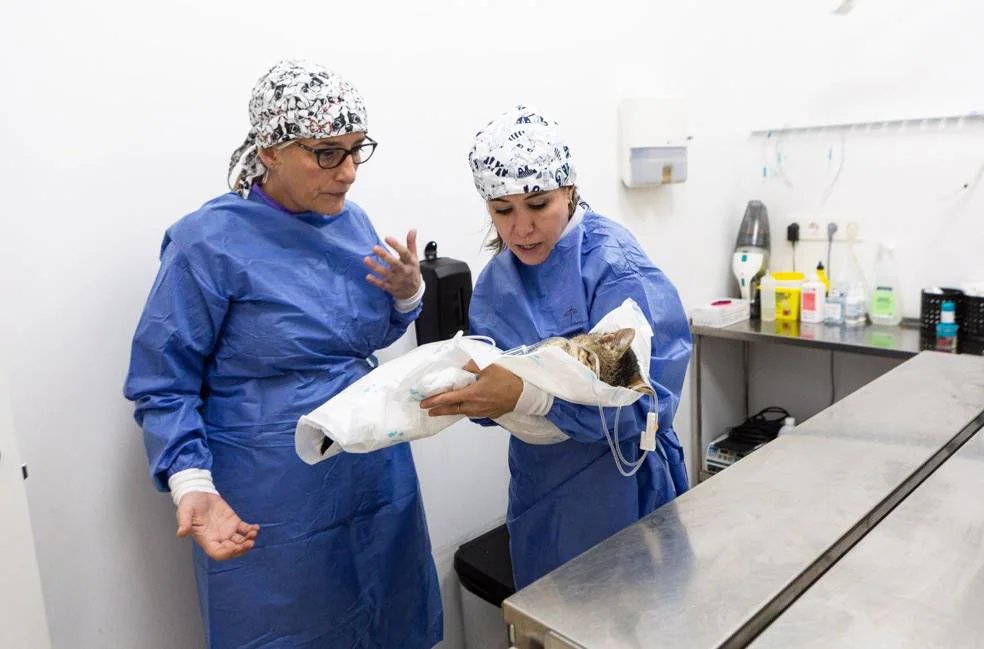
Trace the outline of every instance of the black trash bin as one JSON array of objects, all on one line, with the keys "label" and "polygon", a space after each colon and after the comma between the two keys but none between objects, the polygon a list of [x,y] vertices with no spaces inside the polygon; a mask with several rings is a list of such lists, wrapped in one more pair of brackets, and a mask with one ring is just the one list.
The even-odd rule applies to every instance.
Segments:
[{"label": "black trash bin", "polygon": [[465,649],[509,649],[508,636],[501,609],[502,601],[515,593],[509,547],[509,535],[506,526],[502,525],[460,546],[454,556],[454,567],[461,585],[462,614],[465,642]]}]

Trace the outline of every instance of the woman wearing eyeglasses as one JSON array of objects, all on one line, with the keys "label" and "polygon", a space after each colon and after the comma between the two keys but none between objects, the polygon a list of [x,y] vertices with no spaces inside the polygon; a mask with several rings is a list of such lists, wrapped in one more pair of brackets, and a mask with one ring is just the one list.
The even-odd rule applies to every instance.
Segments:
[{"label": "woman wearing eyeglasses", "polygon": [[433,647],[442,637],[441,603],[416,473],[408,444],[364,455],[341,454],[309,467],[295,453],[293,435],[296,420],[372,370],[374,352],[395,342],[419,313],[423,291],[413,230],[404,244],[387,238],[396,255],[386,251],[363,209],[345,199],[361,163],[369,159],[377,145],[367,134],[366,110],[358,91],[325,67],[286,60],[271,68],[255,85],[249,108],[252,129],[230,162],[230,192],[214,199],[173,225],[164,236],[158,273],[135,334],[125,395],[135,403],[135,418],[143,429],[152,480],[158,489],[169,491],[177,507],[178,537],[192,535],[199,597],[209,648]]}]

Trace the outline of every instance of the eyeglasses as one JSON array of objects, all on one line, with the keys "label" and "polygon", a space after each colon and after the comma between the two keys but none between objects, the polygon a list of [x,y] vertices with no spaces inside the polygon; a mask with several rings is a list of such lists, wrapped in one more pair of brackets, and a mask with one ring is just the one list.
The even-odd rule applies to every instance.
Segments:
[{"label": "eyeglasses", "polygon": [[345,161],[346,157],[351,155],[355,165],[359,165],[367,161],[372,155],[378,143],[367,137],[363,142],[349,149],[333,146],[314,148],[296,141],[293,143],[314,155],[320,168],[327,170],[338,167]]}]

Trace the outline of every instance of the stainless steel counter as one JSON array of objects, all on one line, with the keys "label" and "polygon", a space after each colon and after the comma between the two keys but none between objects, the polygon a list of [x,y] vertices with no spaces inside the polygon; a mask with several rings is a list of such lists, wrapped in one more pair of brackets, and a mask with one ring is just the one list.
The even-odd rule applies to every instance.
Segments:
[{"label": "stainless steel counter", "polygon": [[703,393],[703,358],[706,339],[739,341],[743,346],[744,400],[745,406],[744,417],[749,417],[751,344],[770,344],[906,360],[918,354],[927,344],[922,340],[918,320],[904,320],[901,326],[889,327],[870,325],[849,328],[797,322],[748,320],[726,327],[692,326],[693,352],[690,371],[691,393],[691,446],[689,470],[692,480],[695,484],[709,477],[704,468],[704,453],[708,440],[704,438]]},{"label": "stainless steel counter", "polygon": [[769,342],[818,349],[907,359],[917,354],[923,349],[918,321],[905,321],[902,326],[883,326],[869,325],[853,328],[828,326],[821,324],[774,321],[747,320],[727,327],[694,326],[694,333],[700,336],[754,342]]},{"label": "stainless steel counter", "polygon": [[513,626],[515,645],[518,649],[656,647],[707,649],[746,645],[984,423],[984,358],[925,353],[910,360],[739,463],[505,601],[505,620]]},{"label": "stainless steel counter", "polygon": [[984,647],[984,432],[979,432],[921,485],[750,645],[751,649],[872,648],[912,649]]}]

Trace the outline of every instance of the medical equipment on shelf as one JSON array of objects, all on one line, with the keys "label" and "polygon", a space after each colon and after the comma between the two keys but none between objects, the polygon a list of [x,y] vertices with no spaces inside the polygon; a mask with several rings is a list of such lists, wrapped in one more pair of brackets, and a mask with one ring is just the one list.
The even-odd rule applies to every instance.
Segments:
[{"label": "medical equipment on shelf", "polygon": [[899,279],[899,273],[894,254],[894,245],[886,243],[880,243],[877,252],[875,268],[875,282],[870,299],[869,316],[873,324],[892,326],[898,325],[902,319],[903,311],[902,292]]},{"label": "medical equipment on shelf", "polygon": [[864,289],[860,282],[854,282],[847,291],[845,298],[845,302],[844,323],[847,328],[861,327],[865,326],[867,317],[866,312],[866,299]]},{"label": "medical equipment on shelf", "polygon": [[693,324],[697,326],[726,327],[750,319],[750,303],[746,300],[730,298],[719,298],[697,308],[692,312],[691,317]]},{"label": "medical equipment on shelf", "polygon": [[800,320],[804,323],[822,323],[825,317],[826,287],[824,283],[816,273],[812,273],[801,288],[800,295]]},{"label": "medical equipment on shelf", "polygon": [[790,417],[790,413],[781,407],[767,407],[715,439],[708,445],[705,456],[705,471],[711,475],[728,467],[776,438]]},{"label": "medical equipment on shelf", "polygon": [[951,301],[944,301],[941,306],[940,318],[940,322],[936,324],[936,350],[951,353],[956,353],[958,348],[958,334],[959,326],[955,321],[955,302]]},{"label": "medical equipment on shelf", "polygon": [[845,322],[845,307],[846,301],[847,283],[843,281],[837,281],[831,288],[824,305],[824,321],[826,325],[835,326],[842,326]]},{"label": "medical equipment on shelf", "polygon": [[754,301],[756,289],[760,279],[769,266],[771,243],[770,231],[767,210],[763,203],[753,199],[747,205],[736,240],[732,261],[732,269],[738,283],[741,299]]},{"label": "medical equipment on shelf", "polygon": [[776,290],[777,282],[771,273],[765,273],[760,282],[760,319],[764,322],[772,322],[776,320]]}]

